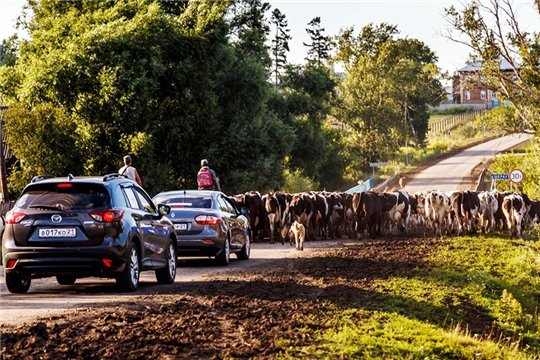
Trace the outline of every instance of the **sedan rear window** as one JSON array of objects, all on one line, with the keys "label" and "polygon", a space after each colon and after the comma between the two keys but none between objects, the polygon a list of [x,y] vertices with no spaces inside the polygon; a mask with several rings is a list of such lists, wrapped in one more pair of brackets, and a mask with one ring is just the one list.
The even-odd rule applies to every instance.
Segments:
[{"label": "sedan rear window", "polygon": [[211,208],[212,202],[212,197],[187,197],[181,196],[183,197],[158,197],[154,198],[154,202],[158,204],[165,204],[171,206],[172,209],[179,208]]},{"label": "sedan rear window", "polygon": [[107,191],[103,186],[95,184],[63,183],[56,183],[52,184],[40,184],[33,186],[27,188],[17,202],[16,207],[23,209],[49,210],[54,211],[91,209],[105,207],[109,202],[109,196]]}]

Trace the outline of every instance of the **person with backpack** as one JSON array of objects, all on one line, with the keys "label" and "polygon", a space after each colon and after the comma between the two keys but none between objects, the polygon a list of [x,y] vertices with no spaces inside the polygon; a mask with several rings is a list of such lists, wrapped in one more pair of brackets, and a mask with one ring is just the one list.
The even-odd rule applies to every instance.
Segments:
[{"label": "person with backpack", "polygon": [[213,170],[209,168],[207,159],[203,159],[201,162],[201,168],[197,174],[198,190],[214,190],[221,191],[219,182],[219,178],[218,178]]},{"label": "person with backpack", "polygon": [[132,166],[132,159],[130,155],[126,155],[123,159],[124,161],[124,166],[119,169],[118,173],[132,180],[137,182],[140,186],[142,186],[142,182],[136,168]]}]

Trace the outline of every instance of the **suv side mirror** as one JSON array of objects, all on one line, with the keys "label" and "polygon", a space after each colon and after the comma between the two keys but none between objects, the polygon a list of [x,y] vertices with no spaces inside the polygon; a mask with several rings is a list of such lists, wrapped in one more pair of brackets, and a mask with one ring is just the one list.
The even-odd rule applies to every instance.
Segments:
[{"label": "suv side mirror", "polygon": [[171,207],[168,205],[162,204],[158,204],[158,211],[161,216],[165,216],[169,214],[171,211]]}]

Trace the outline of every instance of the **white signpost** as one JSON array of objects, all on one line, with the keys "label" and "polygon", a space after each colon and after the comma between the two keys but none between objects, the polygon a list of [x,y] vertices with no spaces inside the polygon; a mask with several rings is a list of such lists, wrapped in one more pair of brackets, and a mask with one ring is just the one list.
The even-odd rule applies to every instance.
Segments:
[{"label": "white signpost", "polygon": [[370,167],[374,168],[373,169],[373,173],[372,178],[375,179],[375,167],[386,166],[388,166],[388,162],[372,162],[371,164],[370,162]]}]

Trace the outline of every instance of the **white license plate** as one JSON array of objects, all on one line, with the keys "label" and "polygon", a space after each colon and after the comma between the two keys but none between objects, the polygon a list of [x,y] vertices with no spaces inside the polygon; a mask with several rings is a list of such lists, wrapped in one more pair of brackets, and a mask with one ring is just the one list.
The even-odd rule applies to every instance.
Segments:
[{"label": "white license plate", "polygon": [[181,224],[174,224],[174,226],[175,230],[186,231],[188,227],[186,222]]},{"label": "white license plate", "polygon": [[58,238],[66,237],[64,238],[75,237],[76,235],[76,228],[52,228],[48,229],[39,229],[39,237],[42,238],[49,238],[54,237]]}]

